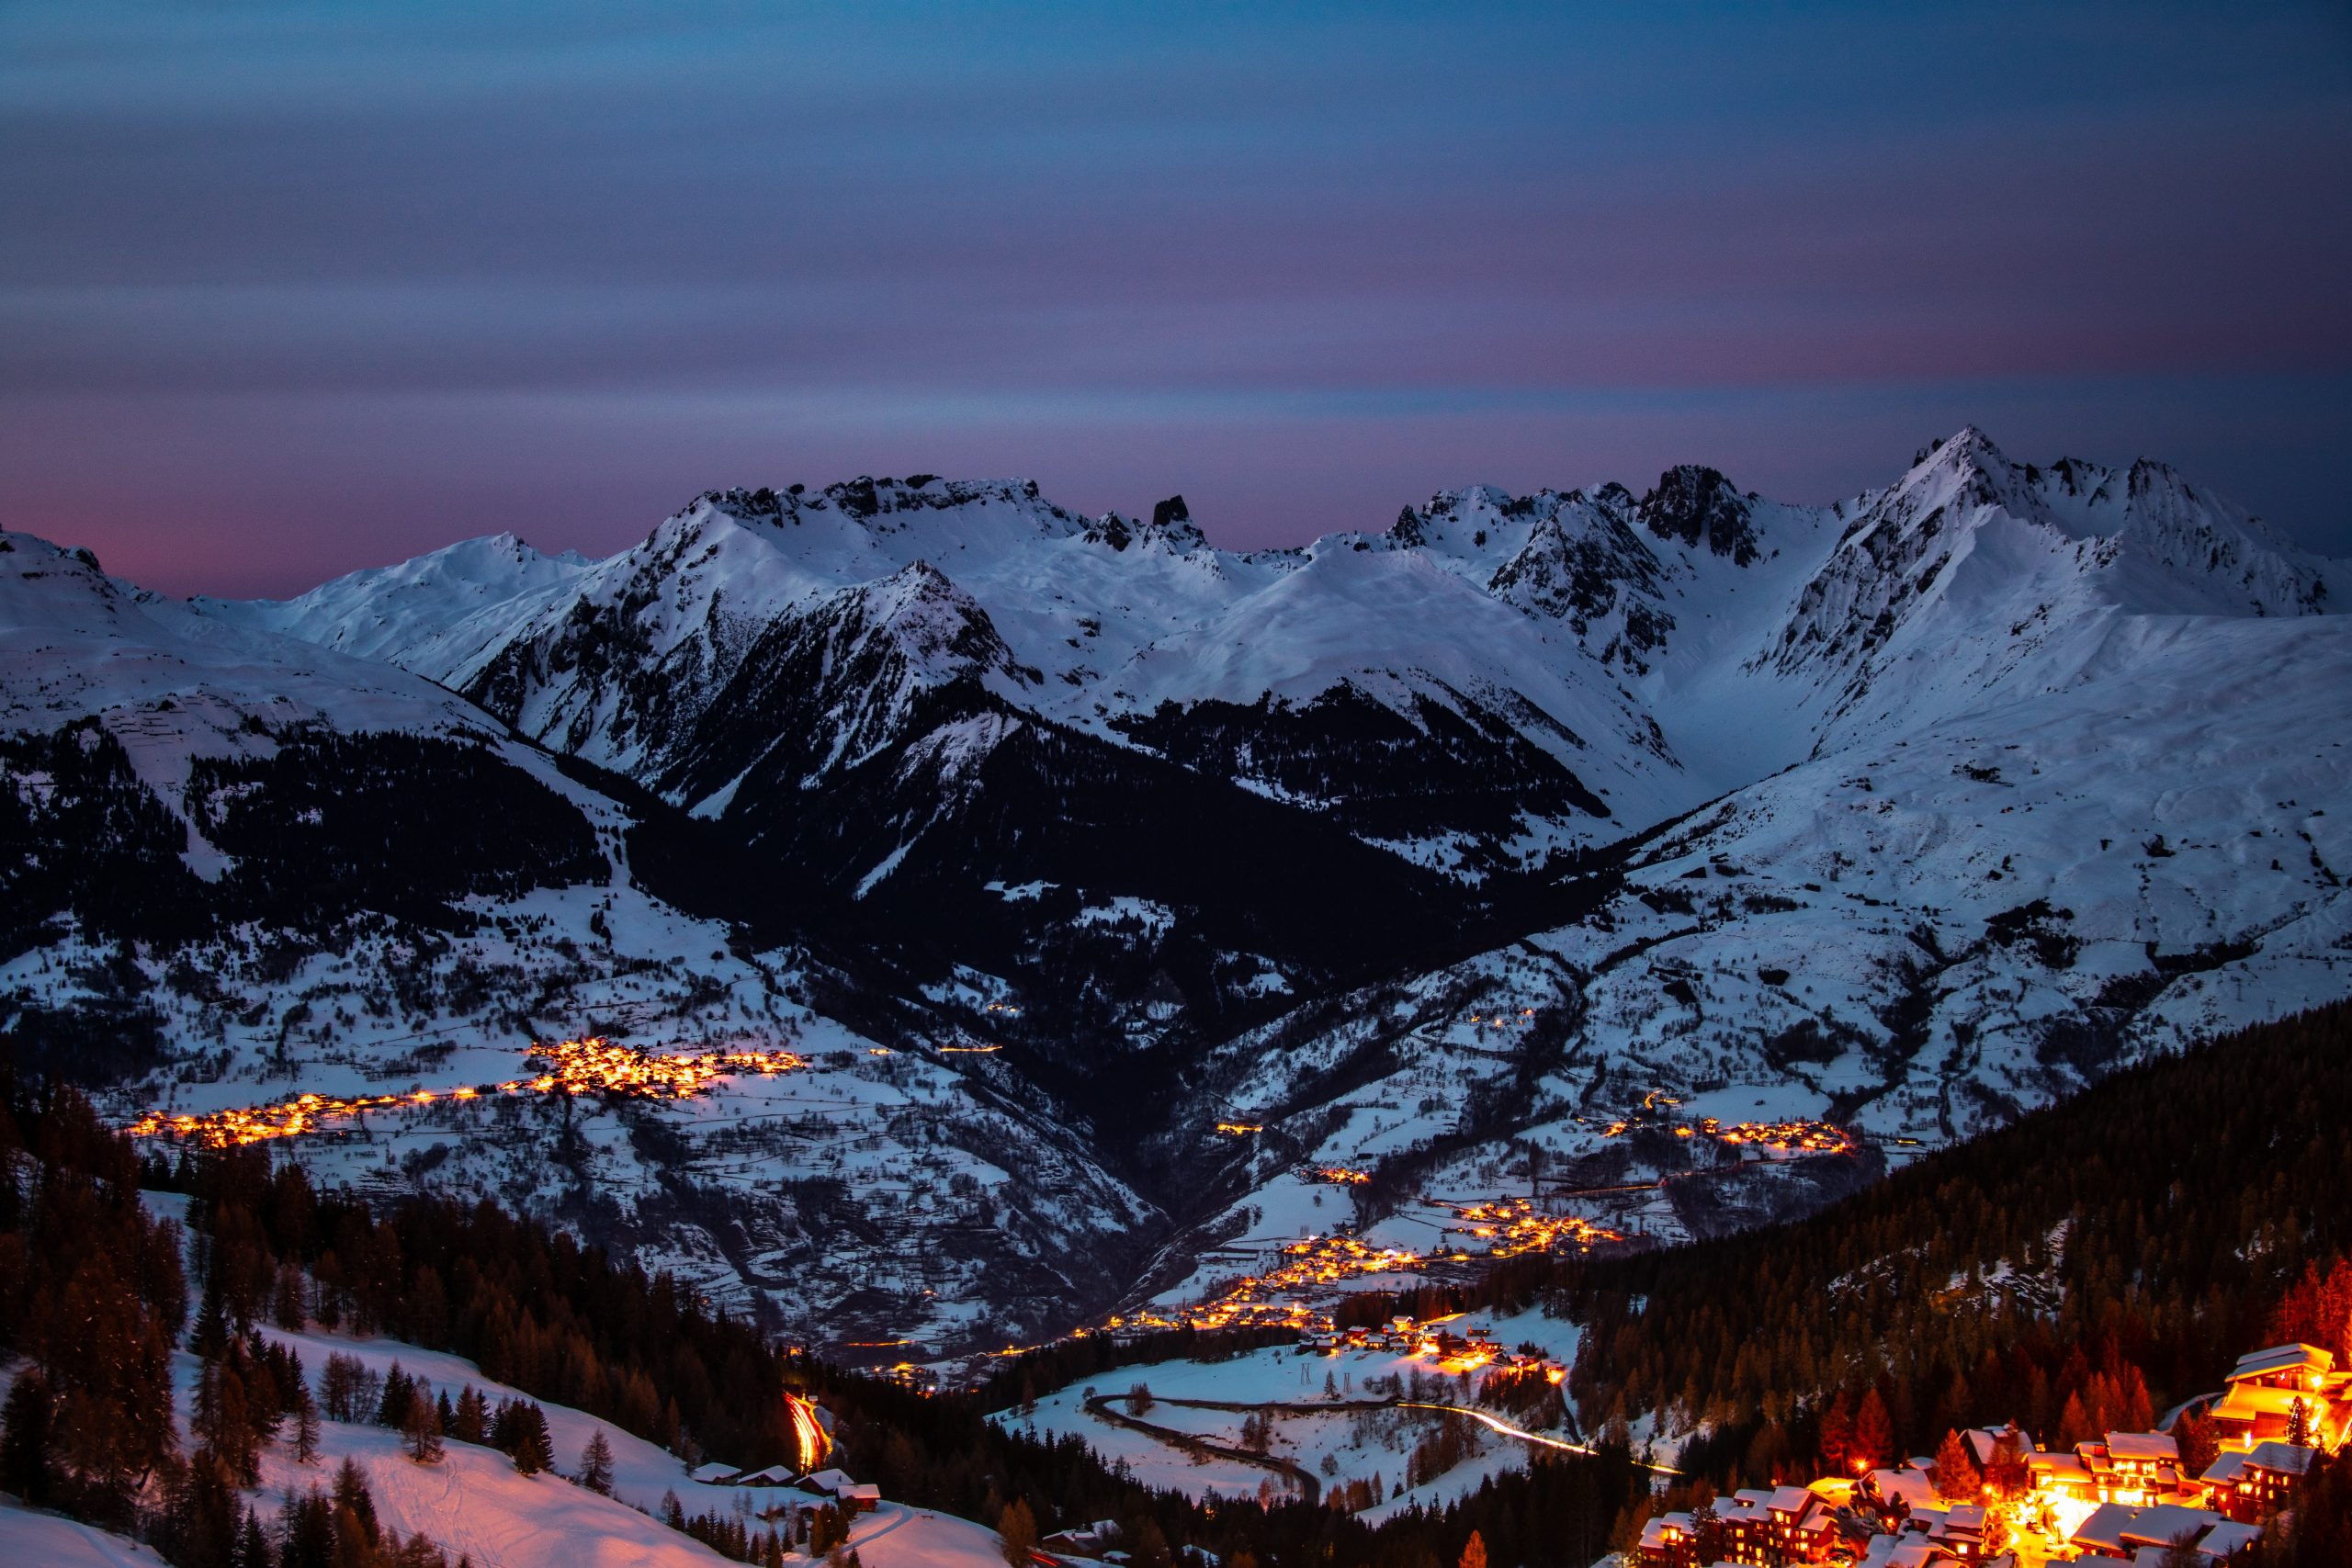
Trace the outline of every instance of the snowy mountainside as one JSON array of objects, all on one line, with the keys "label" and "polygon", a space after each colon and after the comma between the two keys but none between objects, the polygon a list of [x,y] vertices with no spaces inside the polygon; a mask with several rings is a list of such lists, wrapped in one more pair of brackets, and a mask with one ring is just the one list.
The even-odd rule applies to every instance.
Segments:
[{"label": "snowy mountainside", "polygon": [[200,597],[191,603],[207,614],[442,678],[473,661],[485,642],[503,642],[537,599],[555,595],[578,581],[591,564],[575,551],[546,556],[510,533],[460,542],[397,565],[355,572],[288,602],[230,602]]},{"label": "snowy mountainside", "polygon": [[[2158,465],[2018,464],[1973,429],[1928,447],[1892,485],[1825,508],[1774,503],[1707,468],[1524,497],[1477,486],[1294,550],[1216,550],[1173,498],[1144,520],[1075,515],[1021,482],[911,479],[703,494],[633,549],[587,563],[487,540],[270,604],[171,604],[123,586],[31,580],[5,675],[19,801],[58,778],[68,729],[223,759],[194,775],[92,762],[73,821],[115,821],[128,867],[194,934],[57,897],[16,936],[0,990],[47,1041],[136,1040],[92,1072],[189,1108],[248,1102],[282,1085],[495,1080],[527,1037],[586,1033],[803,1048],[811,1073],[571,1118],[511,1106],[442,1106],[304,1154],[376,1189],[486,1190],[680,1269],[712,1295],[850,1336],[960,1348],[1110,1305],[1203,1292],[1229,1260],[1352,1215],[1391,1246],[1430,1246],[1430,1209],[1524,1190],[1531,1146],[1550,1195],[1627,1232],[1706,1233],[1812,1202],[1882,1164],[2069,1092],[2136,1053],[2346,991],[2346,874],[2352,644],[2335,605],[2345,574]],[[288,791],[289,771],[379,777],[363,827],[473,847],[438,881],[288,913],[266,848],[338,805],[296,789],[275,817],[239,806]],[[1831,1116],[1866,1140],[1852,1158],[1753,1158],[1672,1126]],[[290,740],[182,672],[225,660],[341,739]],[[332,747],[379,731],[447,740],[497,767],[357,757]],[[511,847],[457,823],[498,789],[521,833]],[[135,711],[75,695],[89,669],[152,705]],[[75,834],[54,811],[14,830],[50,846]],[[1319,1167],[1366,1174],[1351,1195],[1300,1176]],[[30,873],[72,881],[73,855],[46,848]],[[569,829],[510,773],[581,817]]]},{"label": "snowy mountainside", "polygon": [[[341,1096],[435,1090],[516,1077],[530,1042],[589,1033],[809,1053],[808,1073],[708,1100],[550,1108],[458,1104],[362,1126],[321,1145],[315,1157],[368,1190],[475,1191],[599,1235],[636,1242],[712,1297],[809,1333],[1012,1333],[1114,1289],[1124,1233],[1151,1234],[1159,1216],[1086,1150],[1081,1121],[1017,1081],[992,1085],[979,1058],[871,1055],[872,1042],[811,1005],[838,971],[788,920],[758,950],[727,921],[682,909],[647,888],[634,859],[660,802],[616,796],[463,699],[404,671],[208,615],[108,579],[86,558],[15,533],[0,538],[0,1024],[16,1059],[92,1084],[124,1118],[154,1107],[198,1114],[303,1091]],[[920,996],[884,1022],[918,1039],[961,1037],[961,1009],[933,1021]],[[884,1173],[896,1187],[879,1213],[871,1183]]]},{"label": "snowy mountainside", "polygon": [[[1163,1301],[1186,1299],[1212,1277],[1189,1262],[1204,1238],[1259,1247],[1324,1223],[1295,1172],[1332,1167],[1372,1172],[1373,1192],[1488,1196],[1525,1185],[1531,1145],[1556,1190],[1614,1190],[1585,1212],[1630,1234],[1702,1235],[1818,1201],[1843,1161],[1730,1164],[1709,1145],[1642,1134],[1642,1126],[1834,1117],[1895,1157],[1983,1129],[2074,1091],[2117,1063],[2343,996],[2352,989],[2352,622],[2155,618],[2109,637],[2104,656],[2131,677],[2093,681],[1804,764],[1723,798],[1637,846],[1589,919],[1238,1035],[1200,1059],[1190,1086],[1196,1122],[1170,1134],[1225,1179],[1224,1206],[1176,1246],[1155,1282]],[[1428,1245],[1409,1205],[1371,1202],[1369,1237],[1392,1246]],[[1213,1118],[1264,1124],[1240,1153],[1205,1124]],[[1675,1109],[1645,1116],[1653,1095]]]}]

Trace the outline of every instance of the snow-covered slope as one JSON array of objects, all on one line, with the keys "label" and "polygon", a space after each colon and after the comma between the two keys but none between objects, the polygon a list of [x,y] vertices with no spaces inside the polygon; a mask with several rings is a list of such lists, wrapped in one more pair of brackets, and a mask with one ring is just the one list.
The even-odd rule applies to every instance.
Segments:
[{"label": "snow-covered slope", "polygon": [[[2346,991],[2352,640],[2335,610],[2347,575],[2159,465],[2018,464],[1972,429],[1923,451],[1894,483],[1826,508],[1773,503],[1707,468],[1519,497],[1476,486],[1293,551],[1216,550],[1173,498],[1147,520],[1075,515],[1021,482],[910,479],[704,493],[634,548],[593,563],[481,540],[269,604],[166,604],[21,536],[0,559],[0,693],[28,840],[62,843],[106,819],[130,868],[183,865],[174,904],[237,934],[156,932],[68,897],[16,926],[0,982],[24,1019],[146,1043],[102,1070],[192,1102],[249,1095],[262,1072],[362,1083],[424,1046],[511,1051],[524,1032],[821,1043],[841,1076],[794,1111],[767,1094],[614,1117],[559,1179],[542,1129],[475,1127],[464,1112],[316,1158],[382,1179],[496,1190],[553,1213],[598,1182],[626,1196],[607,1232],[748,1305],[806,1280],[831,1303],[883,1279],[857,1321],[946,1347],[1107,1303],[1138,1272],[1177,1297],[1210,1277],[1204,1247],[1329,1223],[1301,1161],[1374,1170],[1364,1213],[1400,1246],[1420,1221],[1402,1197],[1494,1197],[1532,1140],[1563,1168],[1634,1191],[1597,1218],[1699,1230],[1819,1195],[1827,1168],[1783,1161],[1729,1180],[1653,1182],[1689,1151],[1604,1129],[1674,1102],[1724,1122],[1835,1112],[1894,1157],[2062,1094],[2141,1050]],[[581,816],[584,841],[519,795],[492,813],[530,852],[479,842],[424,886],[465,918],[426,938],[312,917],[288,948],[249,890],[269,844],[303,845],[311,797],[240,817],[305,725],[474,747]],[[459,815],[395,823],[392,838],[467,845]],[[122,794],[95,720],[171,820]],[[488,800],[438,758],[432,797]],[[77,816],[41,803],[68,773]],[[855,1131],[811,1145],[820,1112]]]},{"label": "snow-covered slope", "polygon": [[[757,949],[724,919],[679,908],[645,886],[633,859],[655,803],[609,795],[464,698],[405,671],[203,614],[105,577],[93,561],[24,535],[0,536],[0,1022],[19,1061],[97,1086],[124,1118],[154,1107],[201,1114],[304,1090],[338,1095],[445,1090],[514,1077],[532,1041],[593,1034],[808,1054],[808,1072],[695,1101],[464,1109],[355,1128],[310,1152],[339,1177],[371,1190],[472,1192],[629,1241],[718,1301],[773,1314],[812,1336],[1001,1335],[1046,1321],[1068,1300],[1114,1291],[1126,1232],[1150,1232],[1157,1213],[1085,1150],[1083,1122],[978,1058],[870,1055],[872,1041],[816,1005],[839,971],[786,935]],[[926,585],[891,581],[867,594],[910,659],[933,656],[918,634]],[[900,1011],[891,1027],[959,1039],[959,1013],[933,1023]],[[887,1224],[866,1212],[880,1185],[892,1188]]]}]

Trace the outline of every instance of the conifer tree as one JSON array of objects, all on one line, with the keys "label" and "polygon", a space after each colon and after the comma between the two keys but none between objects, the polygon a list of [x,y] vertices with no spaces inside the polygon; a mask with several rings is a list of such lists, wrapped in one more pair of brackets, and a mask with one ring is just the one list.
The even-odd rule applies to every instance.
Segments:
[{"label": "conifer tree", "polygon": [[37,1506],[48,1505],[51,1495],[51,1434],[55,1400],[44,1375],[36,1369],[21,1371],[11,1387],[5,1407],[0,1407],[0,1489],[14,1493],[26,1503]]},{"label": "conifer tree", "polygon": [[338,1469],[333,1493],[333,1505],[339,1522],[345,1515],[353,1520],[366,1544],[371,1548],[378,1539],[379,1529],[371,1495],[366,1483],[364,1475],[354,1460],[346,1456]]},{"label": "conifer tree", "polygon": [[2095,1434],[2096,1429],[2086,1409],[2079,1391],[2068,1394],[2058,1422],[2059,1445],[2067,1448],[2089,1440]]},{"label": "conifer tree", "polygon": [[1842,1476],[1849,1473],[1852,1450],[1853,1424],[1852,1404],[1847,1391],[1841,1386],[1835,1393],[1822,1417],[1819,1444],[1822,1468],[1830,1474]]},{"label": "conifer tree", "polygon": [[293,1416],[292,1443],[297,1462],[306,1466],[316,1461],[321,1436],[321,1421],[318,1404],[306,1384],[297,1382]]},{"label": "conifer tree", "polygon": [[240,1537],[236,1568],[278,1568],[277,1557],[272,1551],[258,1514],[249,1508],[245,1513]]},{"label": "conifer tree", "polygon": [[1471,1533],[1459,1560],[1458,1568],[1487,1568],[1487,1551],[1482,1533],[1474,1529]]},{"label": "conifer tree", "polygon": [[1856,1411],[1849,1465],[1866,1464],[1871,1469],[1887,1463],[1894,1455],[1894,1442],[1892,1424],[1885,1402],[1874,1385],[1866,1391]]},{"label": "conifer tree", "polygon": [[480,1445],[486,1441],[488,1426],[483,1397],[471,1384],[466,1384],[456,1404],[449,1435],[458,1440]]},{"label": "conifer tree", "polygon": [[608,1440],[600,1426],[592,1434],[580,1455],[578,1482],[583,1488],[608,1495],[612,1490],[614,1456]]},{"label": "conifer tree", "polygon": [[404,1450],[413,1461],[421,1464],[438,1463],[445,1454],[440,1421],[435,1407],[419,1387],[411,1391],[409,1414],[402,1426]]},{"label": "conifer tree", "polygon": [[1969,1503],[1976,1500],[1982,1489],[1982,1478],[1965,1440],[1956,1429],[1947,1431],[1935,1457],[1935,1488],[1939,1495],[1955,1502]]},{"label": "conifer tree", "polygon": [[997,1524],[1001,1553],[1009,1568],[1032,1568],[1032,1554],[1039,1544],[1038,1529],[1034,1514],[1024,1500],[1016,1498],[1002,1510]]},{"label": "conifer tree", "polygon": [[2218,1456],[2218,1434],[2209,1412],[2194,1409],[2184,1413],[2173,1428],[2184,1474],[2200,1476],[2212,1465]]},{"label": "conifer tree", "polygon": [[530,1475],[552,1469],[554,1461],[550,1435],[542,1408],[533,1402],[516,1402],[514,1414],[514,1441],[511,1450],[518,1473]]},{"label": "conifer tree", "polygon": [[401,1430],[408,1420],[412,1397],[416,1389],[416,1381],[404,1372],[396,1359],[383,1378],[381,1393],[374,1416],[375,1424],[396,1430]]}]

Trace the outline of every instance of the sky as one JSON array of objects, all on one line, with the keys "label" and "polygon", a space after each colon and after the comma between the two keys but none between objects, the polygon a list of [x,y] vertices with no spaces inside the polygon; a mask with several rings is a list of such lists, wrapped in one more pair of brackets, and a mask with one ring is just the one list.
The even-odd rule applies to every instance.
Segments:
[{"label": "sky", "polygon": [[1215,543],[1249,547],[1370,525],[1446,487],[1647,484],[1668,464],[1702,461],[1776,499],[1820,502],[1889,481],[1923,443],[1975,423],[2018,459],[2161,457],[2328,555],[2352,552],[2352,6],[2314,5],[990,5],[277,4],[17,0],[0,8],[0,525],[95,548],[109,570],[173,593],[277,594],[485,532],[608,554],[705,489],[917,472],[1033,479],[1065,506],[1136,513],[1179,491]]}]

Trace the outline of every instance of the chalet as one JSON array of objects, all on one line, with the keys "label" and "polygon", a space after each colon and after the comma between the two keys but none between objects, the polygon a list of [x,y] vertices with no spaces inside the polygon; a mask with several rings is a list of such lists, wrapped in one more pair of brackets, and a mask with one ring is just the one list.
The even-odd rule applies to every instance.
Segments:
[{"label": "chalet", "polygon": [[1935,1495],[1929,1475],[1924,1471],[1907,1466],[1901,1469],[1882,1469],[1871,1471],[1857,1483],[1854,1494],[1855,1505],[1874,1509],[1884,1518],[1898,1520],[1934,1504]]},{"label": "chalet", "polygon": [[741,1472],[734,1467],[714,1461],[698,1466],[689,1472],[690,1479],[703,1484],[726,1484],[737,1481]]},{"label": "chalet", "polygon": [[798,1490],[834,1502],[846,1513],[870,1512],[878,1506],[880,1496],[878,1487],[872,1483],[860,1483],[839,1468],[827,1468],[804,1476],[795,1483]]},{"label": "chalet", "polygon": [[2075,1454],[2091,1479],[2090,1494],[2097,1501],[2144,1506],[2175,1499],[2186,1490],[2176,1440],[2166,1434],[2109,1432],[2101,1439],[2075,1445]]},{"label": "chalet", "polygon": [[2027,1458],[2035,1450],[2033,1441],[2012,1422],[2003,1428],[1973,1428],[1961,1434],[1984,1481],[1997,1495],[2013,1495],[2028,1489],[2032,1483]]},{"label": "chalet", "polygon": [[788,1466],[777,1464],[757,1471],[737,1474],[729,1484],[752,1486],[785,1486],[795,1484],[797,1472]]},{"label": "chalet", "polygon": [[1693,1568],[1697,1555],[1695,1526],[1689,1512],[1669,1512],[1647,1519],[1634,1554],[1642,1568]]},{"label": "chalet", "polygon": [[1859,1568],[1957,1568],[1958,1560],[1948,1551],[1916,1534],[1883,1535],[1871,1537],[1868,1549],[1860,1559]]},{"label": "chalet", "polygon": [[2335,1371],[2332,1352],[2298,1342],[2257,1350],[2241,1358],[2228,1377],[2228,1388],[2210,1412],[2224,1445],[2249,1448],[2259,1442],[2287,1438],[2300,1420],[2307,1437],[2332,1447],[2341,1443],[2347,1422],[2352,1422],[2352,1376]]},{"label": "chalet", "polygon": [[1986,1511],[1981,1505],[1968,1504],[1917,1511],[1907,1524],[1962,1563],[1982,1562],[1985,1555]]},{"label": "chalet", "polygon": [[2202,1477],[2213,1505],[2242,1523],[2252,1523],[2278,1510],[2307,1472],[2317,1450],[2278,1441],[2264,1441],[2245,1451],[2231,1451],[2221,1454]]},{"label": "chalet", "polygon": [[2148,1546],[2165,1550],[2184,1538],[2195,1544],[2217,1527],[2231,1527],[2231,1521],[2208,1510],[2170,1503],[2142,1506],[2112,1503],[2102,1505],[2084,1519],[2071,1536],[2071,1544],[2086,1557],[2132,1562]]},{"label": "chalet", "polygon": [[2046,1499],[2064,1498],[2083,1502],[2098,1503],[2097,1477],[2077,1453],[2035,1450],[2025,1457],[2033,1493]]},{"label": "chalet", "polygon": [[2239,1385],[2278,1388],[2308,1393],[2321,1392],[2334,1372],[2334,1354],[2324,1349],[2298,1342],[2252,1351],[2240,1358],[2226,1379],[2234,1387]]},{"label": "chalet", "polygon": [[1121,1540],[1121,1530],[1115,1520],[1102,1519],[1086,1526],[1057,1531],[1044,1538],[1041,1545],[1049,1552],[1060,1555],[1093,1558],[1100,1557]]},{"label": "chalet", "polygon": [[1833,1510],[1819,1495],[1804,1487],[1781,1486],[1767,1489],[1744,1489],[1715,1502],[1716,1514],[1723,1529],[1722,1559],[1754,1568],[1777,1568],[1777,1564],[1826,1562],[1837,1536]]}]

